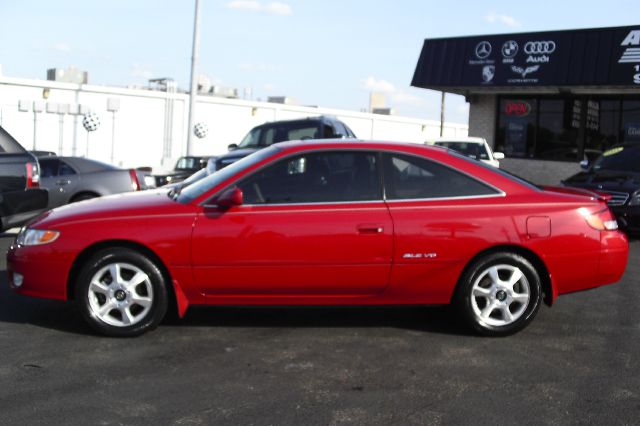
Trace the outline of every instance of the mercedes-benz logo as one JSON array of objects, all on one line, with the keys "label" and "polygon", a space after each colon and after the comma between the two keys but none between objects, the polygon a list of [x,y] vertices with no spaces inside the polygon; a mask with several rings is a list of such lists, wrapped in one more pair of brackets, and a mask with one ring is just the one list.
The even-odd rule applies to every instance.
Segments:
[{"label": "mercedes-benz logo", "polygon": [[518,51],[518,44],[515,40],[510,40],[505,42],[502,46],[502,55],[506,58],[514,58]]},{"label": "mercedes-benz logo", "polygon": [[492,50],[492,48],[491,44],[487,41],[482,41],[476,46],[475,51],[475,55],[480,59],[486,59],[490,54]]}]

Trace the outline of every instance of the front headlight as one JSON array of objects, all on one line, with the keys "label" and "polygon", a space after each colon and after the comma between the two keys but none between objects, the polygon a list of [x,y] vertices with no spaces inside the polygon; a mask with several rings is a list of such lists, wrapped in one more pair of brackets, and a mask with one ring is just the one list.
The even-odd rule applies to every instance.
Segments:
[{"label": "front headlight", "polygon": [[56,231],[48,230],[39,230],[35,229],[23,228],[18,235],[16,239],[16,244],[19,246],[30,246],[46,244],[50,243],[54,241],[59,237],[60,233]]},{"label": "front headlight", "polygon": [[639,206],[640,204],[640,191],[633,193],[629,202],[629,206]]}]

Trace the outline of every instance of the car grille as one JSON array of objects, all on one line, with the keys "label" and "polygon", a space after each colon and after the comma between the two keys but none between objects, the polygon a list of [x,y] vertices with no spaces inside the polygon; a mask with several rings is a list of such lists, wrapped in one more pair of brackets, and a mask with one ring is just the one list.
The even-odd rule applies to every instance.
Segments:
[{"label": "car grille", "polygon": [[610,206],[620,206],[625,204],[629,197],[629,194],[624,192],[620,192],[603,190],[599,190],[599,192],[602,192],[611,195],[612,197],[608,202],[609,207]]}]

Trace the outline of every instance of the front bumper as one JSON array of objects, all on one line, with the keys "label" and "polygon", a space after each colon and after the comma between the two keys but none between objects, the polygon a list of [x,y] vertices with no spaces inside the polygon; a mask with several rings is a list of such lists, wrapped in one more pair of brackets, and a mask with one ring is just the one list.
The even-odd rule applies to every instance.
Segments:
[{"label": "front bumper", "polygon": [[[7,255],[7,270],[9,287],[17,293],[37,297],[60,300],[67,300],[67,275],[71,262],[59,254],[53,253],[48,246],[18,247],[14,242],[9,249]],[[15,280],[16,273],[22,275],[22,284],[17,286]]]}]

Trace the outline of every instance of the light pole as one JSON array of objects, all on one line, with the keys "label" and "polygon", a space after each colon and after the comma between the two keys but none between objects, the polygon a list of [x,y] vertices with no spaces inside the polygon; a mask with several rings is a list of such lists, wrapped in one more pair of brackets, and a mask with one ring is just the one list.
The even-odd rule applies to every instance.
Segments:
[{"label": "light pole", "polygon": [[195,0],[195,10],[194,25],[192,49],[191,68],[191,84],[190,95],[187,142],[187,155],[191,155],[192,151],[193,135],[193,129],[195,117],[195,109],[198,85],[197,70],[197,65],[199,45],[199,0]]},{"label": "light pole", "polygon": [[440,137],[443,137],[444,135],[445,112],[445,93],[446,92],[442,91],[441,96],[441,101],[440,122]]},{"label": "light pole", "polygon": [[118,112],[120,108],[120,98],[107,98],[107,111],[112,112],[112,129],[111,134],[112,138],[111,143],[111,148],[110,163],[114,165],[114,158],[116,140],[115,135],[115,131],[116,127],[115,123],[116,119],[116,112]]}]

